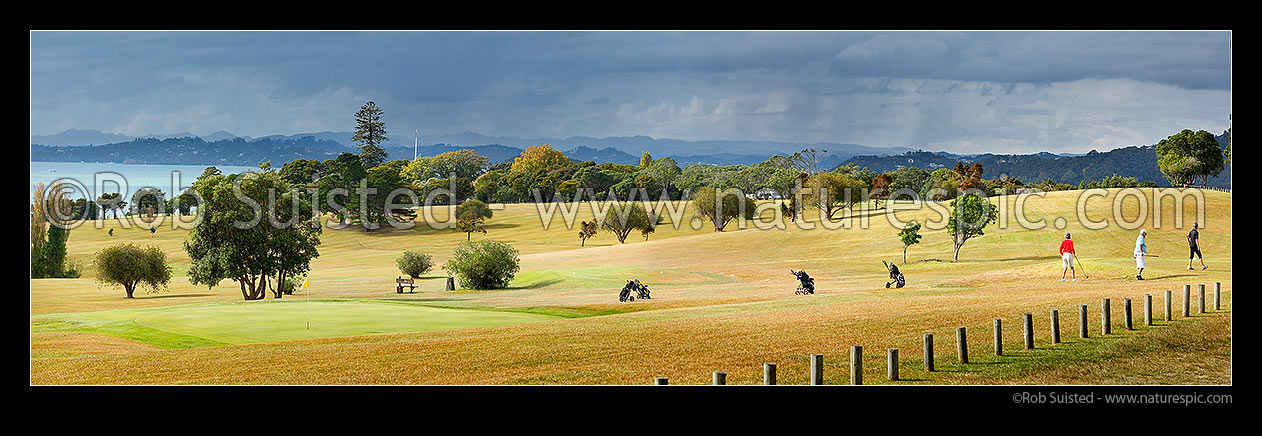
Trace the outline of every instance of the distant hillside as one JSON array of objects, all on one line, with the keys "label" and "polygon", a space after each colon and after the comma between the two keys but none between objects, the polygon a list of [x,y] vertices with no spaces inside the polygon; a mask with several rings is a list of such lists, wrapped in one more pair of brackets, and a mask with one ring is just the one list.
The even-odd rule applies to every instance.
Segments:
[{"label": "distant hillside", "polygon": [[[1161,186],[1168,186],[1168,182],[1158,168],[1155,145],[1124,147],[1105,152],[1092,151],[1084,155],[1070,156],[1043,153],[1024,155],[1008,155],[986,154],[961,156],[942,152],[931,152],[919,151],[889,156],[859,156],[846,160],[843,164],[854,164],[868,167],[875,171],[886,172],[903,167],[915,167],[930,170],[953,167],[957,161],[981,163],[989,179],[1004,174],[1025,182],[1037,182],[1050,179],[1057,183],[1076,184],[1082,181],[1099,180],[1114,174],[1136,178],[1140,181],[1151,181]],[[1210,187],[1230,188],[1231,166],[1227,165],[1222,174],[1209,180]],[[1226,132],[1216,137],[1225,148],[1227,136]]]},{"label": "distant hillside", "polygon": [[[562,138],[534,138],[494,137],[471,132],[462,132],[453,134],[421,135],[420,144],[459,144],[465,147],[492,145],[521,149],[546,143],[559,150],[570,150],[575,159],[616,162],[626,158],[617,152],[628,154],[637,162],[641,152],[647,151],[655,157],[676,156],[686,157],[692,163],[723,164],[747,164],[760,162],[770,155],[789,154],[808,148],[826,150],[840,161],[857,155],[873,155],[880,156],[911,151],[904,147],[874,147],[861,145],[820,142],[815,143],[733,140],[714,140],[692,141],[664,138],[653,138],[644,135],[600,138],[577,136]],[[68,130],[54,135],[31,135],[31,144],[54,146],[80,146],[110,144],[130,141],[136,137],[89,130]],[[257,138],[237,135],[224,131],[218,131],[201,137],[206,143],[239,138],[247,142],[297,140],[309,137],[319,140],[335,141],[348,149],[357,145],[351,142],[352,132],[327,131],[286,135],[270,135]],[[408,153],[398,152],[391,155],[410,157],[415,138],[404,131],[391,133],[383,146],[388,149],[408,149]],[[139,138],[161,139],[198,137],[190,133],[179,133],[174,135],[150,134]]]},{"label": "distant hillside", "polygon": [[198,137],[165,138],[140,138],[125,142],[91,146],[65,147],[54,147],[42,145],[31,145],[31,160],[53,162],[107,162],[137,164],[180,164],[254,166],[263,161],[270,161],[275,167],[298,158],[324,160],[332,158],[344,151],[352,151],[335,142],[308,137],[293,139],[262,139],[251,141],[237,138],[208,142]]},{"label": "distant hillside", "polygon": [[[202,138],[191,136],[165,138],[160,135],[101,145],[69,146],[31,145],[31,161],[106,162],[148,164],[230,165],[253,166],[264,160],[270,161],[275,167],[296,159],[327,160],[343,152],[357,152],[355,148],[337,139],[350,136],[337,132],[322,132],[303,136],[293,135],[274,135],[253,139],[219,131]],[[420,156],[430,156],[462,149],[472,149],[495,164],[516,157],[528,146],[518,147],[492,143],[483,145],[453,145],[448,142],[415,147],[411,145],[386,145],[385,149],[391,160],[412,158],[415,152]],[[747,165],[761,162],[774,154],[770,152],[750,154],[723,153],[707,154],[663,154],[650,152],[654,158],[671,157],[682,166],[690,164],[727,165]],[[582,145],[571,148],[550,144],[575,160],[629,164],[638,164],[642,150],[637,150],[632,153],[613,147],[595,148]],[[830,151],[821,161],[822,166],[835,166],[850,156]],[[884,150],[866,147],[871,150]]]}]

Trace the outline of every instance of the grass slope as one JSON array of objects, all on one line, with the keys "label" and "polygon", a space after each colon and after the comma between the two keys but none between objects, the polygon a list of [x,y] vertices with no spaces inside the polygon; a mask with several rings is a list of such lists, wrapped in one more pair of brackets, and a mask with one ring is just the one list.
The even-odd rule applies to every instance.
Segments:
[{"label": "grass slope", "polygon": [[[664,224],[647,242],[634,235],[623,245],[603,232],[579,249],[577,231],[556,220],[544,231],[534,205],[510,205],[496,213],[484,237],[511,243],[522,252],[522,271],[507,290],[443,292],[441,271],[421,280],[418,294],[394,294],[394,258],[405,249],[430,253],[440,265],[465,235],[442,229],[327,230],[311,272],[312,295],[331,304],[408,303],[437,308],[479,309],[478,314],[540,314],[567,318],[481,328],[383,334],[215,346],[232,338],[194,330],[176,331],[207,342],[150,346],[114,339],[126,332],[51,324],[78,316],[91,318],[115,309],[170,311],[171,315],[146,315],[168,329],[184,313],[245,313],[276,302],[244,302],[232,284],[209,290],[189,285],[183,275],[188,263],[181,247],[184,231],[163,228],[153,235],[142,229],[79,229],[70,233],[70,256],[83,260],[108,243],[130,240],[160,245],[172,259],[177,271],[169,292],[125,300],[118,289],[99,289],[90,278],[31,281],[32,383],[541,383],[642,384],[664,375],[674,383],[707,383],[710,371],[726,370],[729,383],[756,383],[764,361],[779,363],[782,383],[805,383],[807,355],[824,353],[828,383],[845,383],[849,345],[865,346],[865,382],[883,380],[885,348],[900,348],[906,383],[1230,383],[1231,194],[1207,191],[1204,217],[1185,204],[1182,227],[1172,226],[1175,213],[1168,199],[1157,209],[1150,189],[1143,208],[1135,197],[1123,198],[1117,216],[1110,211],[1119,191],[1081,201],[1078,191],[1057,192],[1023,201],[1026,217],[1047,227],[1036,230],[1021,228],[1012,212],[1019,204],[1014,195],[993,200],[1004,206],[1000,222],[963,246],[959,262],[951,262],[951,242],[943,227],[945,205],[915,211],[865,210],[866,227],[857,219],[850,228],[802,230],[790,222],[785,229],[747,229],[716,233],[705,226],[691,227],[688,211],[679,230]],[[1175,321],[1127,332],[1121,325],[1122,298],[1131,298],[1140,317],[1143,294],[1153,294],[1158,308],[1165,290],[1175,290]],[[1223,310],[1179,318],[1183,283],[1223,283]],[[1057,247],[1065,231],[1072,232],[1089,280],[1061,282]],[[906,266],[891,217],[927,222],[922,244],[910,247]],[[1135,281],[1131,251],[1139,225],[1149,229],[1148,249],[1162,258],[1150,259],[1145,281]],[[1199,221],[1208,271],[1187,271],[1185,235],[1193,220]],[[934,332],[940,372],[917,374],[922,334]],[[617,290],[629,278],[638,278],[653,289],[653,300],[617,303]],[[953,367],[955,327],[968,327],[974,364]],[[1034,313],[1039,349],[1020,351],[1019,328],[1021,313]],[[797,297],[789,269],[805,268],[817,280],[817,296]],[[989,358],[991,321],[1003,318],[1009,356]],[[908,277],[908,288],[888,290],[880,260],[895,260]],[[1114,335],[1098,337],[1101,298],[1112,298]],[[1059,309],[1063,345],[1045,343],[1049,310]],[[1077,306],[1088,304],[1093,338],[1076,338]],[[270,322],[240,328],[236,334],[268,341]],[[1080,204],[1088,220],[1107,220],[1109,227],[1091,231],[1075,212]],[[1137,220],[1142,209],[1147,214],[1132,227],[1117,222]],[[575,220],[592,219],[585,206]],[[808,210],[808,223],[823,224]]]}]

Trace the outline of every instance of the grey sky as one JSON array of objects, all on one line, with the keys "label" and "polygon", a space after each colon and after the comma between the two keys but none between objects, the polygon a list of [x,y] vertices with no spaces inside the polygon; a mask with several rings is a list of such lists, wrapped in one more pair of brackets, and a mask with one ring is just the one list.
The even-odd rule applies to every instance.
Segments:
[{"label": "grey sky", "polygon": [[493,136],[544,137],[643,135],[690,140],[724,139],[854,143],[876,146],[901,146],[958,152],[1077,152],[1153,143],[1184,128],[1222,132],[1228,125],[1231,96],[1230,32],[31,32],[31,134],[50,134],[73,128],[128,134],[228,131],[246,136],[353,130],[353,113],[368,99],[383,107],[388,128],[397,137],[409,137],[415,127],[430,135],[471,131]]}]

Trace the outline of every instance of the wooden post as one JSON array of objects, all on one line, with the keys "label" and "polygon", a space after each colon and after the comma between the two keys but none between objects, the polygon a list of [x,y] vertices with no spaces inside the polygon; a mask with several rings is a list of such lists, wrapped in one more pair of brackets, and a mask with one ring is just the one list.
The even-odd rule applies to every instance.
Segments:
[{"label": "wooden post", "polygon": [[1145,294],[1145,326],[1153,326],[1152,307],[1152,294]]},{"label": "wooden post", "polygon": [[957,353],[959,362],[966,364],[968,363],[968,359],[966,337],[966,327],[957,327]]},{"label": "wooden post", "polygon": [[1029,350],[1034,348],[1032,320],[1032,314],[1028,313],[1023,314],[1023,333],[1025,349]]},{"label": "wooden post", "polygon": [[1087,318],[1088,314],[1088,309],[1086,304],[1080,306],[1080,324],[1079,322],[1080,337],[1085,339],[1089,337],[1088,328],[1088,322]]},{"label": "wooden post", "polygon": [[454,277],[448,277],[446,283],[445,291],[454,291],[455,289],[455,282]]},{"label": "wooden post", "polygon": [[924,334],[924,359],[923,357],[924,365],[925,372],[933,372],[934,370],[933,334]]},{"label": "wooden post", "polygon": [[1205,284],[1198,284],[1198,299],[1199,313],[1204,314],[1206,306],[1206,295]]},{"label": "wooden post", "polygon": [[1184,318],[1191,318],[1191,284],[1184,284]]},{"label": "wooden post", "polygon": [[823,354],[812,354],[810,357],[810,384],[815,385],[823,385]]},{"label": "wooden post", "polygon": [[726,373],[721,371],[713,371],[713,385],[726,385]]},{"label": "wooden post", "polygon": [[1105,335],[1111,334],[1111,321],[1110,300],[1107,298],[1102,299],[1102,334]]},{"label": "wooden post", "polygon": [[1216,311],[1221,310],[1220,300],[1221,288],[1221,282],[1215,282],[1214,291],[1214,310]]},{"label": "wooden post", "polygon": [[657,377],[659,378],[655,378],[655,385],[668,385],[668,378],[664,377]]},{"label": "wooden post", "polygon": [[1052,338],[1052,344],[1060,344],[1059,314],[1057,309],[1051,309],[1050,319]]},{"label": "wooden post", "polygon": [[776,363],[764,363],[764,385],[776,385]]},{"label": "wooden post", "polygon": [[996,356],[1002,356],[1002,323],[1001,319],[993,319],[993,333],[994,351]]},{"label": "wooden post", "polygon": [[862,385],[862,346],[855,345],[850,348],[850,381],[852,385]]},{"label": "wooden post", "polygon": [[1133,330],[1132,319],[1132,313],[1131,298],[1124,298],[1124,325],[1127,330]]},{"label": "wooden post", "polygon": [[887,349],[887,376],[890,381],[899,381],[898,353],[898,349]]},{"label": "wooden post", "polygon": [[1169,322],[1172,320],[1172,290],[1165,290],[1164,309],[1164,321]]}]

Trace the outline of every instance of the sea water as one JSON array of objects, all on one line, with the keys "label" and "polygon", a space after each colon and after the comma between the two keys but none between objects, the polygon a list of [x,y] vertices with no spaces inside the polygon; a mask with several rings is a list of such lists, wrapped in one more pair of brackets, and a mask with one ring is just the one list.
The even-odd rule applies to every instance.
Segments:
[{"label": "sea water", "polygon": [[[68,197],[72,199],[83,198],[95,199],[106,193],[126,192],[122,197],[128,201],[139,190],[145,188],[155,188],[162,191],[168,199],[190,187],[209,165],[165,165],[65,162],[32,162],[30,166],[30,189],[37,183],[43,183],[46,187],[59,180],[72,189]],[[250,167],[213,165],[225,174],[240,173],[247,171]],[[87,189],[86,196],[81,189]]]}]

